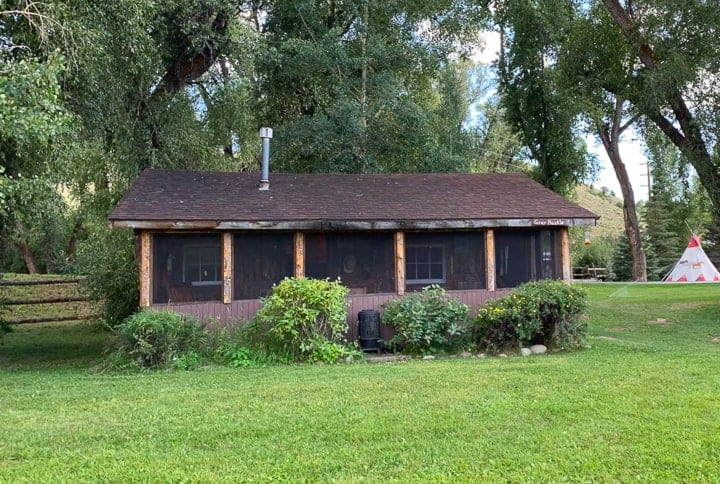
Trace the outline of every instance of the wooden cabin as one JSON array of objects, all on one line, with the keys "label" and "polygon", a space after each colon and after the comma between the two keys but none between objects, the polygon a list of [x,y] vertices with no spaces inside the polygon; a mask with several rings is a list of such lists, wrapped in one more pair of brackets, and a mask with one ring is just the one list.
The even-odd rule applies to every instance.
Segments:
[{"label": "wooden cabin", "polygon": [[259,188],[257,173],[145,170],[134,183],[109,218],[112,228],[133,228],[139,241],[141,307],[165,308],[224,321],[250,318],[260,307],[259,298],[268,294],[274,284],[288,276],[339,279],[350,289],[349,304],[350,338],[356,334],[358,311],[379,308],[384,302],[431,284],[438,284],[475,309],[491,298],[500,297],[524,282],[542,279],[572,280],[568,226],[594,225],[598,217],[521,174],[273,174],[269,184]]}]

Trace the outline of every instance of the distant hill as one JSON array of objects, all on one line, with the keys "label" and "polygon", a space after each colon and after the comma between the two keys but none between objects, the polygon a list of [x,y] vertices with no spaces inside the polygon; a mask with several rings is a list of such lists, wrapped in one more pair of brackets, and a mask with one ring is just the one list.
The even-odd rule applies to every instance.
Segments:
[{"label": "distant hill", "polygon": [[586,185],[581,185],[577,187],[574,199],[576,203],[600,216],[597,226],[589,227],[590,237],[596,237],[607,236],[615,238],[620,236],[624,231],[624,226],[622,204],[622,200],[608,192],[604,192]]}]

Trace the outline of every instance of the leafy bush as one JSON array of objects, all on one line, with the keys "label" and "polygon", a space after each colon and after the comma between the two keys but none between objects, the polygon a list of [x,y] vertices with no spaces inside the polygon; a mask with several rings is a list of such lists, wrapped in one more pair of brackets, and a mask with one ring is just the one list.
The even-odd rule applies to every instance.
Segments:
[{"label": "leafy bush", "polygon": [[392,325],[398,333],[389,341],[391,345],[412,353],[422,353],[454,349],[464,336],[469,307],[458,300],[450,298],[444,289],[437,285],[431,285],[418,292],[412,293],[404,297],[388,302],[385,307],[382,319],[385,324]]},{"label": "leafy bush", "polygon": [[506,348],[535,344],[541,344],[558,349],[576,348],[583,345],[587,327],[583,314],[587,307],[587,295],[582,289],[559,281],[543,281],[527,283],[521,286],[510,296],[487,303],[478,313],[475,326],[471,332],[473,340],[481,347],[493,352]]},{"label": "leafy bush", "polygon": [[101,304],[103,308],[103,319],[108,326],[115,327],[137,310],[139,301],[138,270],[134,254],[133,237],[132,231],[113,231],[105,229],[94,234],[78,246],[75,268],[79,274],[87,275],[85,287],[91,299]]},{"label": "leafy bush", "polygon": [[167,367],[173,362],[177,368],[188,369],[199,365],[200,353],[207,336],[204,325],[194,318],[170,311],[141,311],[128,318],[116,328],[124,343],[120,351],[128,354],[140,367],[148,368]]},{"label": "leafy bush", "polygon": [[263,299],[264,305],[248,328],[249,339],[265,347],[269,352],[281,355],[286,355],[293,361],[325,362],[334,363],[341,357],[357,353],[352,349],[347,347],[345,336],[348,330],[346,297],[348,290],[338,281],[334,281],[305,278],[286,278],[274,287],[271,295]]}]

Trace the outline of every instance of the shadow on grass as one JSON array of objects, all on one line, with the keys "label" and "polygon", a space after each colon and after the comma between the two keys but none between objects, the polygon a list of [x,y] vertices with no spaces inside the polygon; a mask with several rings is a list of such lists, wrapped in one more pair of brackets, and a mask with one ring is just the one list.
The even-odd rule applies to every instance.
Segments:
[{"label": "shadow on grass", "polygon": [[63,323],[49,323],[18,325],[12,327],[13,331],[5,336],[0,349],[0,369],[36,369],[82,367],[88,368],[98,363],[106,357],[107,350],[112,348],[116,337],[107,329],[99,325],[86,322],[65,322]]}]

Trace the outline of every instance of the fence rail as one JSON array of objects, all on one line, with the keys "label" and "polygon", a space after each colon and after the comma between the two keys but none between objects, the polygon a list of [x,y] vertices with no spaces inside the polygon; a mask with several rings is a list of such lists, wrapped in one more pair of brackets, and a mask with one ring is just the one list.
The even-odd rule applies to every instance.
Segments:
[{"label": "fence rail", "polygon": [[93,319],[99,317],[96,308],[93,308],[88,297],[82,293],[80,286],[84,279],[77,277],[72,278],[22,279],[0,279],[0,309],[4,309],[0,315],[8,324],[23,324]]},{"label": "fence rail", "polygon": [[81,278],[69,278],[67,279],[49,279],[27,280],[4,280],[0,279],[0,286],[38,286],[45,285],[68,284],[79,284],[84,280]]}]

